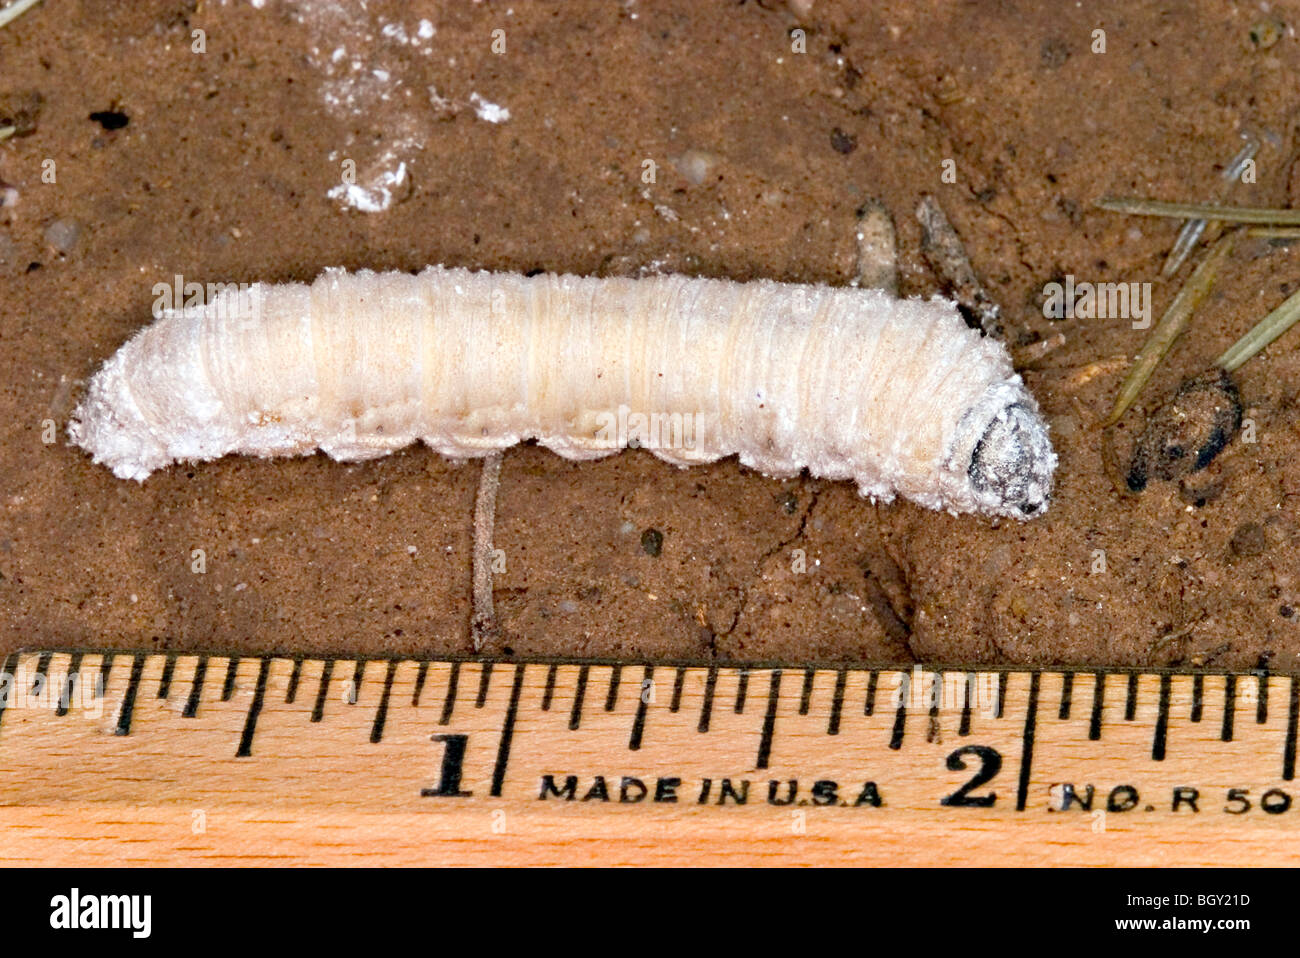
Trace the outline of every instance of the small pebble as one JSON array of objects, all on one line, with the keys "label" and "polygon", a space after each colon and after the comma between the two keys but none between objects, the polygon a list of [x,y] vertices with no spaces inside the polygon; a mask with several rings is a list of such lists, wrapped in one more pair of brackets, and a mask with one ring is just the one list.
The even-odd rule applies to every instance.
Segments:
[{"label": "small pebble", "polygon": [[1047,69],[1057,69],[1064,65],[1070,55],[1070,51],[1064,40],[1057,38],[1051,38],[1044,41],[1040,48],[1040,61]]},{"label": "small pebble", "polygon": [[718,160],[716,155],[703,150],[689,149],[678,157],[672,160],[673,165],[684,178],[694,185],[699,185],[705,182],[716,165]]},{"label": "small pebble", "polygon": [[833,149],[842,154],[847,155],[851,153],[856,149],[858,139],[837,127],[832,130],[830,138],[831,145]]},{"label": "small pebble", "polygon": [[659,557],[662,551],[664,536],[662,532],[653,528],[649,528],[644,531],[641,536],[641,546],[644,552],[653,557]]},{"label": "small pebble", "polygon": [[45,226],[44,237],[47,243],[55,250],[65,254],[71,252],[78,242],[82,230],[81,225],[74,220],[68,219],[58,219]]},{"label": "small pebble", "polygon": [[1264,19],[1254,24],[1249,31],[1249,38],[1255,49],[1262,50],[1268,49],[1275,45],[1282,37],[1285,27],[1281,22],[1275,19]]},{"label": "small pebble", "polygon": [[1234,555],[1241,557],[1251,557],[1261,555],[1266,551],[1268,543],[1265,531],[1258,523],[1248,522],[1240,525],[1236,530],[1231,538],[1229,546]]}]

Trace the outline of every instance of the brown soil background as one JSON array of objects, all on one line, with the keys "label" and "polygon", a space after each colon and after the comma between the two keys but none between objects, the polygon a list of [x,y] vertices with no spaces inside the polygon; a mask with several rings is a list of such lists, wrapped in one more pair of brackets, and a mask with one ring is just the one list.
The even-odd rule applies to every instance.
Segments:
[{"label": "brown soil background", "polygon": [[[1297,668],[1300,639],[1300,332],[1289,333],[1237,376],[1259,441],[1237,443],[1188,483],[1155,483],[1139,498],[1121,498],[1103,468],[1097,427],[1144,335],[1124,319],[1045,321],[1039,307],[1044,284],[1068,272],[1085,281],[1154,281],[1157,318],[1175,289],[1157,278],[1177,225],[1093,210],[1103,193],[1300,206],[1296,135],[1300,82],[1296,5],[1205,2],[715,3],[696,0],[538,3],[371,2],[369,28],[331,3],[62,0],[41,5],[0,32],[0,104],[36,90],[44,101],[34,131],[0,144],[0,178],[19,192],[0,223],[0,650],[34,645],[394,654],[468,651],[470,520],[478,466],[449,463],[422,446],[367,464],[236,458],[162,471],[143,484],[118,480],[67,443],[62,430],[86,377],[149,317],[152,285],[179,273],[198,282],[308,281],[328,266],[413,270],[429,264],[611,275],[663,270],[722,277],[844,283],[853,269],[855,209],[877,196],[897,217],[905,293],[933,293],[912,211],[923,192],[937,195],[1004,311],[1064,344],[1023,371],[1051,420],[1060,462],[1056,500],[1046,517],[1022,523],[932,513],[905,503],[874,507],[846,483],[769,480],[730,461],[682,472],[638,451],[579,465],[532,446],[509,451],[503,469],[496,540],[508,563],[495,584],[505,636],[495,653],[642,657]],[[1283,243],[1245,242],[1117,437],[1123,448],[1156,401],[1208,363],[1300,281],[1300,251]],[[403,135],[423,143],[409,154],[410,187],[385,213],[360,213],[326,198],[347,156],[365,170]],[[328,105],[335,44],[390,73],[350,108]],[[1225,193],[1218,175],[1246,129],[1262,138],[1258,182]],[[694,149],[713,159],[702,183],[684,177],[673,160]],[[433,38],[401,45],[378,28],[397,22],[414,38],[420,17],[437,27]],[[470,93],[510,109],[504,124],[476,118]],[[1252,41],[1251,28],[1272,18],[1286,25],[1273,45]],[[112,109],[128,115],[127,126],[110,132],[88,115]],[[70,249],[50,245],[69,222],[81,229]],[[646,529],[663,533],[658,557],[641,548]],[[957,161],[958,183],[939,181],[944,158]],[[643,159],[659,163],[657,183],[640,182]],[[794,28],[807,30],[807,53],[791,53]],[[191,572],[191,550],[206,551],[206,574]],[[56,160],[57,183],[41,182],[43,160]],[[792,572],[794,549],[806,550],[809,572]],[[59,423],[58,442],[41,442],[46,419]],[[193,29],[206,31],[206,53],[191,52]],[[492,30],[505,30],[506,53],[491,52]],[[1106,30],[1106,53],[1090,52],[1096,28]]]}]

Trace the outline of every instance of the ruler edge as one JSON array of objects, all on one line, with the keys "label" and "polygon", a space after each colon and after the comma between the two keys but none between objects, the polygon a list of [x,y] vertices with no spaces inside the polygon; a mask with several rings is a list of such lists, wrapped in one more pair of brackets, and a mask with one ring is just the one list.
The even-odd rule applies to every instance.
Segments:
[{"label": "ruler edge", "polygon": [[1300,679],[1300,666],[1295,670],[1208,668],[1077,665],[981,664],[804,660],[723,660],[676,658],[540,655],[507,656],[466,652],[441,652],[428,655],[267,651],[209,648],[183,650],[31,645],[18,647],[0,657],[0,663],[12,657],[51,654],[178,658],[185,657],[297,661],[455,663],[510,665],[626,667],[647,666],[677,668],[759,671],[779,669],[785,671],[921,672],[933,673],[950,672],[1028,674],[1083,674],[1177,676],[1238,676]]}]

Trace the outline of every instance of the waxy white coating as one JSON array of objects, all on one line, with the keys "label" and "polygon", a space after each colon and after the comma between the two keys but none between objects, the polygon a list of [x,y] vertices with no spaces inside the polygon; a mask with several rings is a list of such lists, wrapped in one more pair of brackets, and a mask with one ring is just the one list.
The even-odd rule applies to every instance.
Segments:
[{"label": "waxy white coating", "polygon": [[[878,290],[663,276],[628,279],[481,272],[433,266],[418,274],[328,271],[311,284],[255,284],[242,300],[225,291],[206,304],[167,312],[125,344],[96,374],[69,427],[74,440],[120,477],[139,479],[177,460],[209,460],[233,453],[263,456],[308,454],[319,448],[339,461],[377,457],[419,440],[451,458],[481,456],[531,438],[570,459],[598,458],[638,435],[635,416],[692,416],[694,447],[661,443],[653,453],[683,467],[731,455],[770,476],[811,475],[855,481],[864,495],[889,502],[896,493],[930,508],[1026,517],[1045,509],[1056,462],[1036,403],[1014,371],[1004,347],[967,327],[950,300],[896,299]],[[609,435],[620,409],[635,428]]]}]

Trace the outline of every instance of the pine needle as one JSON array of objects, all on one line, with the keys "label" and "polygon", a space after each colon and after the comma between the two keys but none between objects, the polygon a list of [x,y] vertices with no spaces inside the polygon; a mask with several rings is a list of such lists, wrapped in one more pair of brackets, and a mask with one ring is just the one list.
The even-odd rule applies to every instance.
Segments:
[{"label": "pine needle", "polygon": [[1233,231],[1221,236],[1181,288],[1144,344],[1133,364],[1109,415],[1102,425],[1109,426],[1118,421],[1130,407],[1160,362],[1188,325],[1192,314],[1213,286],[1219,269],[1232,248],[1237,232]]},{"label": "pine needle", "polygon": [[40,0],[14,0],[16,1],[0,10],[0,29],[9,23],[40,2]]},{"label": "pine needle", "polygon": [[1227,222],[1282,226],[1300,226],[1300,210],[1223,206],[1212,204],[1194,204],[1174,203],[1138,198],[1106,197],[1096,202],[1096,206],[1107,210],[1137,215],[1171,217],[1175,218],[1216,220]]},{"label": "pine needle", "polygon": [[1222,354],[1216,362],[1216,365],[1231,373],[1287,331],[1300,317],[1300,292],[1293,294]]}]

